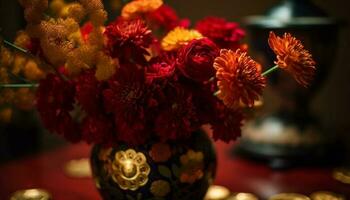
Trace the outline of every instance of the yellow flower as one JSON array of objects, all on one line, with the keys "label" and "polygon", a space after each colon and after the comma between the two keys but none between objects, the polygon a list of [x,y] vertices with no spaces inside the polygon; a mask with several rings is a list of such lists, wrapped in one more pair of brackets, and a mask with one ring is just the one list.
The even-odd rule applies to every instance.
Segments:
[{"label": "yellow flower", "polygon": [[17,34],[16,38],[15,39],[14,44],[23,48],[28,48],[26,47],[30,44],[31,40],[30,36],[24,31],[19,31]]},{"label": "yellow flower", "polygon": [[1,47],[0,52],[0,62],[1,66],[7,67],[5,66],[10,66],[13,61],[13,55],[7,48],[3,47]]},{"label": "yellow flower", "polygon": [[129,19],[134,18],[144,13],[152,12],[153,11],[159,8],[163,3],[163,1],[161,0],[134,0],[125,5],[122,10],[121,16],[126,19]]},{"label": "yellow flower", "polygon": [[90,45],[93,45],[99,48],[102,48],[104,44],[105,39],[104,34],[104,27],[94,27],[93,31],[89,34],[88,41]]},{"label": "yellow flower", "polygon": [[72,3],[68,4],[62,8],[59,12],[60,17],[65,18],[73,18],[75,21],[80,22],[82,21],[86,14],[86,12],[84,8],[81,4],[74,2],[76,3]]},{"label": "yellow flower", "polygon": [[8,107],[1,109],[0,112],[0,122],[7,123],[9,123],[11,121],[13,112],[12,108]]},{"label": "yellow flower", "polygon": [[9,75],[7,70],[8,69],[4,67],[0,67],[0,82],[3,83],[9,83],[10,81]]},{"label": "yellow flower", "polygon": [[113,172],[112,177],[114,181],[118,184],[121,189],[126,190],[130,190],[135,191],[139,188],[147,184],[148,180],[148,176],[150,173],[150,167],[147,162],[145,155],[132,149],[129,149],[125,151],[118,151],[115,155],[115,159],[112,164]]},{"label": "yellow flower", "polygon": [[65,6],[66,5],[64,1],[65,0],[52,0],[50,3],[50,10],[55,14],[59,14]]},{"label": "yellow flower", "polygon": [[74,51],[70,52],[67,57],[68,57],[66,65],[65,65],[68,72],[71,76],[74,76],[79,74],[82,70],[91,68],[96,64],[97,50],[94,46],[88,45],[83,45],[78,48],[74,49]]},{"label": "yellow flower", "polygon": [[14,58],[14,60],[11,72],[15,75],[17,75],[21,72],[27,61],[27,59],[24,55],[18,54],[16,54]]},{"label": "yellow flower", "polygon": [[105,80],[107,80],[116,73],[117,63],[110,57],[102,53],[101,52],[98,56],[98,61],[97,63],[95,77],[100,81]]},{"label": "yellow flower", "polygon": [[163,49],[167,51],[170,51],[175,50],[183,46],[188,44],[191,41],[195,39],[198,39],[203,38],[202,34],[195,30],[190,30],[180,27],[176,27],[176,28],[168,33],[163,39],[161,43]]},{"label": "yellow flower", "polygon": [[45,77],[45,75],[44,73],[33,60],[28,60],[28,61],[25,65],[24,70],[24,74],[26,78],[27,79],[33,81],[41,80],[41,79]]},{"label": "yellow flower", "polygon": [[101,26],[103,26],[107,19],[107,12],[105,11],[106,10],[101,9],[97,10],[91,13],[90,18],[91,23],[96,27]]},{"label": "yellow flower", "polygon": [[204,156],[202,152],[196,152],[192,150],[188,150],[186,154],[185,154],[180,157],[180,161],[182,165],[181,167],[180,182],[186,183],[190,183],[191,184],[200,179],[203,177],[203,160]]},{"label": "yellow flower", "polygon": [[13,99],[14,101],[15,93],[13,89],[5,88],[7,89],[2,89],[0,95],[0,105],[12,103]]},{"label": "yellow flower", "polygon": [[151,185],[150,190],[152,194],[156,197],[165,197],[171,190],[170,185],[167,181],[161,180],[156,180],[158,181],[154,181]]}]

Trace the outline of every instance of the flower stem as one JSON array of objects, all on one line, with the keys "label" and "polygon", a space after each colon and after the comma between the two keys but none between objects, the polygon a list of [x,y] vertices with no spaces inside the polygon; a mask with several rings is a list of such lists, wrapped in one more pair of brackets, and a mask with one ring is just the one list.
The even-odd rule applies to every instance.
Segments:
[{"label": "flower stem", "polygon": [[28,54],[29,53],[28,50],[26,50],[10,42],[6,40],[3,40],[4,44],[5,44],[23,53]]},{"label": "flower stem", "polygon": [[37,88],[39,85],[40,84],[0,84],[0,88]]},{"label": "flower stem", "polygon": [[53,66],[48,63],[44,62],[40,60],[34,55],[27,50],[16,45],[6,40],[3,40],[4,44],[5,44],[20,52],[25,54],[29,56],[39,63],[44,65],[48,66],[53,69],[56,73],[57,74],[65,81],[66,81],[70,80],[63,74],[57,71],[57,69]]},{"label": "flower stem", "polygon": [[272,67],[264,72],[263,71],[262,76],[266,76],[271,73],[277,70],[279,67],[278,65],[274,65],[276,66]]}]

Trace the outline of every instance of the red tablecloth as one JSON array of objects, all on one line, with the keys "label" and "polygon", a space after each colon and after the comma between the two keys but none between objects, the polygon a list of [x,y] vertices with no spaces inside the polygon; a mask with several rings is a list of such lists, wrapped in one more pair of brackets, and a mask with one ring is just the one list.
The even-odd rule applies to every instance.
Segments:
[{"label": "red tablecloth", "polygon": [[[335,181],[332,177],[332,169],[316,168],[298,169],[276,172],[263,165],[234,157],[228,152],[232,149],[232,144],[226,144],[220,142],[216,143],[218,155],[218,168],[216,182],[218,184],[226,186],[234,192],[249,192],[257,194],[260,198],[266,198],[274,194],[282,192],[294,192],[308,194],[315,191],[324,190],[328,190],[346,195],[350,198],[350,185],[346,185]],[[29,158],[9,163],[0,167],[0,200],[4,200],[8,199],[11,193],[19,189],[34,188],[43,188],[49,191],[53,196],[53,200],[95,200],[100,199],[97,191],[91,179],[87,178],[83,179],[68,178],[63,171],[63,167],[66,162],[72,159],[76,159],[88,157],[90,153],[90,147],[84,144],[77,145],[72,145],[53,151]]]}]

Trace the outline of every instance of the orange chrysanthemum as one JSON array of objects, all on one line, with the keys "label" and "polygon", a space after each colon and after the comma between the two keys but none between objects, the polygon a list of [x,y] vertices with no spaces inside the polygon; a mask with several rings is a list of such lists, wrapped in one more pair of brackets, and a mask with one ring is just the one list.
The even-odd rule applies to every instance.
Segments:
[{"label": "orange chrysanthemum", "polygon": [[235,52],[231,50],[221,49],[220,56],[216,58],[214,63],[214,67],[217,71],[216,73],[216,77],[218,81],[218,86],[219,90],[217,94],[217,97],[222,100],[227,107],[232,108],[236,108],[242,103],[248,106],[254,106],[254,101],[259,100],[259,98],[262,94],[263,89],[266,84],[266,79],[262,76],[257,63],[248,56],[246,52],[243,52],[239,49]]},{"label": "orange chrysanthemum", "polygon": [[269,39],[268,41],[271,48],[277,56],[277,61],[274,61],[276,65],[290,73],[295,79],[298,83],[305,87],[307,87],[312,80],[316,69],[315,64],[316,64],[308,50],[305,50],[301,42],[291,35],[292,34],[286,33],[284,34],[283,38],[277,36],[272,32],[270,32]]},{"label": "orange chrysanthemum", "polygon": [[163,2],[162,0],[134,0],[124,6],[122,10],[121,15],[123,18],[128,19],[134,18],[140,15],[141,14],[151,12],[157,9],[161,6],[162,6]]},{"label": "orange chrysanthemum", "polygon": [[180,27],[176,27],[176,28],[168,33],[163,39],[161,43],[162,47],[165,51],[170,51],[178,49],[183,46],[188,44],[191,41],[195,39],[199,39],[203,38],[202,34],[195,30],[191,30]]}]

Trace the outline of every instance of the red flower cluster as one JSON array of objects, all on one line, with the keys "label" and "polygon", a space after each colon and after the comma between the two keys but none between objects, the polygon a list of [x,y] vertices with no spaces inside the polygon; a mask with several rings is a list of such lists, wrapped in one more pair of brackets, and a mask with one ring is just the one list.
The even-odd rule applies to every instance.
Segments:
[{"label": "red flower cluster", "polygon": [[49,131],[54,132],[58,134],[63,135],[69,140],[73,142],[78,142],[81,138],[80,133],[78,129],[78,125],[74,121],[70,114],[73,109],[74,100],[75,94],[75,88],[73,83],[69,81],[65,81],[60,77],[53,74],[49,74],[45,79],[41,80],[37,93],[37,108],[39,112],[42,121],[44,125]]},{"label": "red flower cluster", "polygon": [[143,55],[148,55],[148,52],[146,50],[154,41],[153,36],[143,20],[139,19],[131,20],[126,20],[119,17],[117,20],[106,27],[105,34],[107,37],[107,47],[109,52],[111,56],[115,58],[119,58],[121,62],[126,62],[131,59],[135,62],[138,62],[144,64],[146,61]]},{"label": "red flower cluster", "polygon": [[240,28],[238,24],[233,22],[229,22],[222,18],[216,17],[207,17],[200,21],[196,24],[196,28],[199,32],[213,41],[221,48],[227,48],[235,50],[235,49],[239,48],[240,44],[239,46],[240,41],[244,38],[245,34],[244,30]]},{"label": "red flower cluster", "polygon": [[[41,83],[38,92],[38,109],[45,125],[49,130],[64,135],[72,141],[84,140],[89,143],[111,144],[118,141],[130,144],[141,144],[152,138],[157,138],[162,141],[171,140],[180,140],[188,138],[192,132],[198,129],[204,124],[212,123],[214,131],[214,139],[221,139],[227,142],[236,138],[239,134],[242,118],[240,112],[225,107],[220,99],[212,94],[217,90],[216,70],[213,65],[214,61],[220,54],[220,40],[238,44],[240,37],[233,38],[239,32],[237,26],[229,23],[225,25],[225,31],[219,30],[223,35],[210,38],[194,39],[177,50],[171,51],[164,51],[142,18],[132,19],[119,18],[106,27],[104,34],[106,38],[105,51],[114,59],[118,60],[115,74],[111,75],[109,79],[100,81],[95,77],[97,69],[87,69],[69,81],[65,81],[58,76],[50,75]],[[174,10],[167,6],[163,6],[145,16],[147,21],[156,24],[167,31],[179,26],[188,26],[187,20],[179,20]],[[88,22],[81,30],[82,38],[86,43],[93,28]],[[150,49],[156,49],[155,53]],[[227,34],[230,30],[232,35]]]},{"label": "red flower cluster", "polygon": [[147,14],[147,20],[156,28],[161,28],[165,30],[165,31],[169,31],[175,28],[176,27],[183,27],[187,28],[190,24],[190,21],[187,19],[180,19],[177,15],[176,11],[169,6],[163,4],[163,5],[156,10],[152,12]]},{"label": "red flower cluster", "polygon": [[[50,74],[40,82],[37,95],[37,105],[39,113],[45,126],[51,131],[63,135],[72,142],[83,140],[89,143],[96,143],[108,145],[119,142],[124,142],[128,144],[142,144],[152,139],[162,141],[187,139],[191,133],[207,123],[212,125],[214,139],[229,142],[240,136],[240,128],[243,121],[243,117],[241,105],[253,106],[255,101],[260,97],[266,82],[257,63],[250,58],[245,52],[236,49],[244,35],[244,31],[236,24],[220,18],[209,17],[199,22],[196,26],[197,30],[176,29],[166,36],[167,43],[177,47],[170,50],[160,45],[145,21],[157,24],[168,31],[179,26],[187,26],[169,6],[163,6],[158,9],[135,19],[120,18],[106,27],[103,37],[105,43],[102,49],[97,51],[96,68],[92,63],[78,74],[66,80],[60,77],[68,74],[61,70],[57,70],[62,76]],[[278,64],[290,71],[300,71],[305,64],[312,64],[309,59],[305,62],[297,62],[297,52],[302,48],[297,41],[290,49],[294,56],[292,60],[289,54],[282,55],[283,45],[276,38],[270,42],[280,54]],[[88,23],[81,30],[83,42],[88,44],[89,37],[96,37],[92,26]],[[100,73],[105,73],[107,78],[103,79],[96,78],[96,69]],[[288,68],[282,64],[292,63],[294,68]],[[306,58],[310,58],[308,52],[301,52]]]}]

